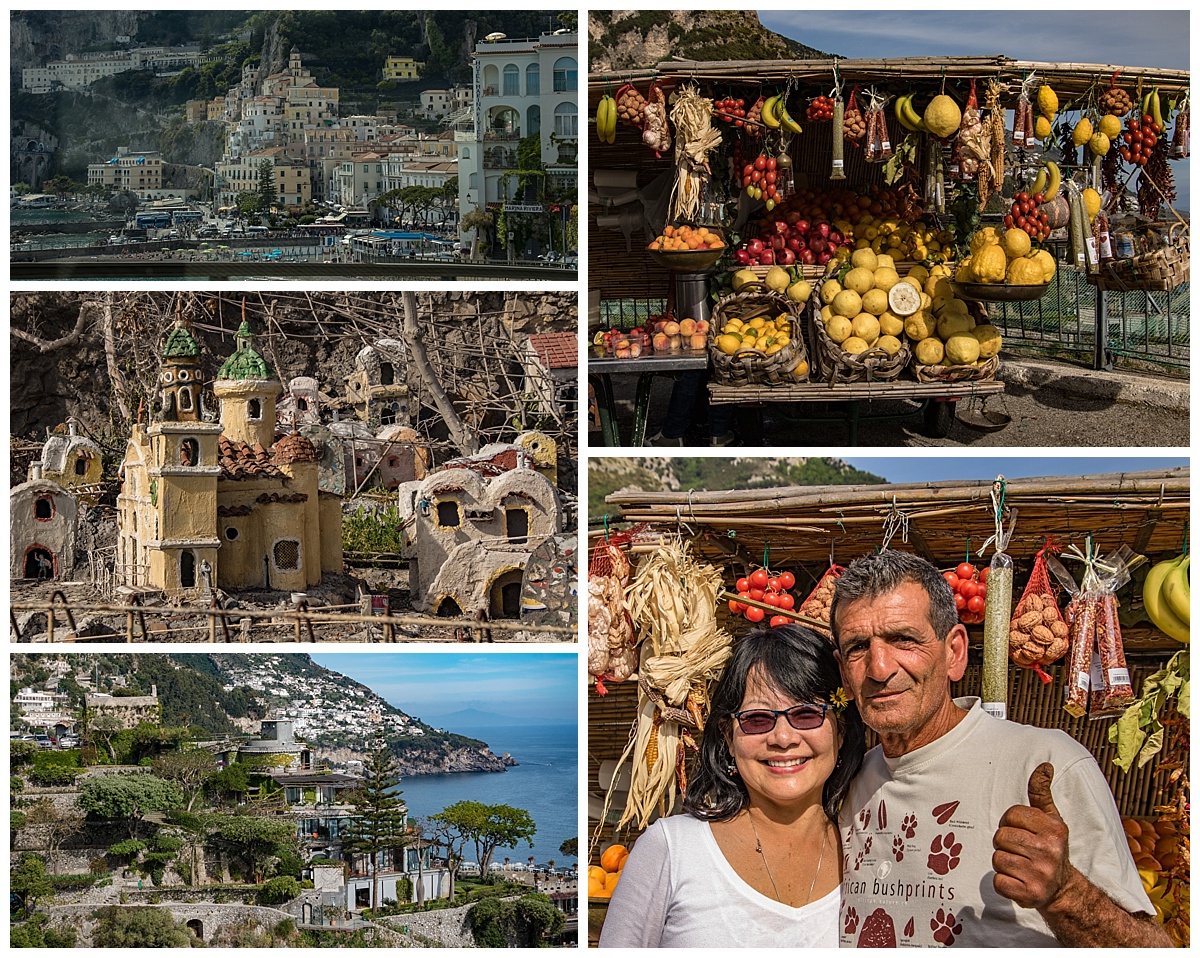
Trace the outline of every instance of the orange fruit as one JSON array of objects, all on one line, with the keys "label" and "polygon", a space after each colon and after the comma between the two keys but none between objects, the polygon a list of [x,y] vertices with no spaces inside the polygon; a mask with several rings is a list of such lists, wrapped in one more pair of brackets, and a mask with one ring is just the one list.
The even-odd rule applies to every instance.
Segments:
[{"label": "orange fruit", "polygon": [[600,865],[605,871],[610,873],[615,872],[620,869],[621,862],[629,853],[628,848],[621,844],[613,844],[603,851],[600,860]]}]

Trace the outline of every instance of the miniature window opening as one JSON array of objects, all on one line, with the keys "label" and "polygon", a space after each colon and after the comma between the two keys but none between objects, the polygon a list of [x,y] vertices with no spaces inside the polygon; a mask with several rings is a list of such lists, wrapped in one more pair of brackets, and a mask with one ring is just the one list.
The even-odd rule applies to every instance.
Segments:
[{"label": "miniature window opening", "polygon": [[457,501],[453,500],[442,500],[437,503],[437,524],[441,527],[458,527],[461,523],[459,505]]},{"label": "miniature window opening", "polygon": [[396,421],[396,408],[393,403],[382,408],[380,418],[381,425],[393,425]]},{"label": "miniature window opening", "polygon": [[35,518],[40,521],[48,521],[54,517],[55,511],[53,497],[48,495],[39,496],[35,501]]},{"label": "miniature window opening", "polygon": [[528,541],[529,529],[529,513],[527,509],[516,507],[507,507],[505,513],[506,536],[511,544],[523,544]]},{"label": "miniature window opening", "polygon": [[179,401],[180,409],[184,411],[191,411],[193,408],[192,388],[184,388],[179,391]]},{"label": "miniature window opening", "polygon": [[184,466],[194,466],[199,465],[199,446],[197,441],[193,438],[186,438],[181,442],[180,449],[180,463]]},{"label": "miniature window opening", "polygon": [[180,584],[181,588],[194,588],[196,583],[196,565],[195,556],[192,551],[183,551],[180,555]]},{"label": "miniature window opening", "polygon": [[395,457],[389,457],[388,464],[390,468],[394,469],[399,467],[399,459]]},{"label": "miniature window opening", "polygon": [[297,407],[299,411],[303,412],[308,410],[308,403],[306,399],[302,397],[297,397]]},{"label": "miniature window opening", "polygon": [[248,412],[248,416],[251,421],[257,421],[262,419],[262,407],[261,400],[256,398],[249,401]]},{"label": "miniature window opening", "polygon": [[74,471],[77,476],[85,476],[88,468],[88,456],[80,454],[75,460]]},{"label": "miniature window opening", "polygon": [[380,367],[380,384],[386,386],[394,385],[395,377],[393,364],[389,362],[381,362]]},{"label": "miniature window opening", "polygon": [[236,541],[240,535],[239,528],[231,526],[225,529],[225,538],[229,541]]},{"label": "miniature window opening", "polygon": [[283,539],[276,542],[274,548],[274,558],[276,567],[282,570],[294,570],[299,567],[300,545],[299,540]]}]

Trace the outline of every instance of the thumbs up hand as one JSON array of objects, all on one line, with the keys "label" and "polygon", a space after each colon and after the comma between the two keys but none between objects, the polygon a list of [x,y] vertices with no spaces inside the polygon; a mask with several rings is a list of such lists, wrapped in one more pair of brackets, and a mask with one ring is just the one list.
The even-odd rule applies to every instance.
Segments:
[{"label": "thumbs up hand", "polygon": [[996,892],[1023,907],[1041,910],[1050,905],[1062,895],[1075,872],[1069,863],[1068,829],[1055,805],[1051,789],[1054,773],[1053,765],[1047,762],[1039,765],[1030,776],[1027,790],[1029,805],[1014,805],[1002,815],[993,840],[994,852],[992,861],[995,872],[993,883]]}]

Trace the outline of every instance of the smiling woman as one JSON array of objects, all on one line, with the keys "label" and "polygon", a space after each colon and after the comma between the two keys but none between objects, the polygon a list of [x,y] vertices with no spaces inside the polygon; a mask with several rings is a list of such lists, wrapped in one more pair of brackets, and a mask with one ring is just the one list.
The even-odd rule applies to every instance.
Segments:
[{"label": "smiling woman", "polygon": [[687,814],[659,820],[636,841],[610,903],[599,945],[605,947],[770,947],[785,941],[803,947],[836,946],[841,862],[835,810],[862,760],[865,733],[856,709],[846,703],[832,649],[826,638],[798,625],[752,631],[738,641],[712,697],[712,712],[702,738],[699,765],[684,802]]}]

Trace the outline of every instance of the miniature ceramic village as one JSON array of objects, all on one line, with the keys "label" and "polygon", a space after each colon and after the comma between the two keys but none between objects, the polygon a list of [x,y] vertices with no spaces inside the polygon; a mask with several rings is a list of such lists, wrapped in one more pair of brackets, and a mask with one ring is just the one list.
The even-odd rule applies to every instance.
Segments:
[{"label": "miniature ceramic village", "polygon": [[[129,394],[99,407],[109,417],[69,415],[39,442],[13,438],[13,473],[28,460],[24,479],[10,488],[10,571],[15,642],[355,640],[569,641],[576,618],[575,496],[558,482],[561,473],[574,483],[576,319],[560,302],[517,302],[513,293],[495,307],[457,294],[352,294],[326,310],[315,293],[299,304],[241,294],[119,293],[107,303],[117,335],[148,321],[163,327],[153,360],[139,374],[152,379],[122,436],[107,428],[137,393],[119,376]],[[321,368],[286,377],[280,367],[297,363],[289,338],[308,318],[326,332]],[[215,355],[207,344],[224,340],[228,350]]]}]

